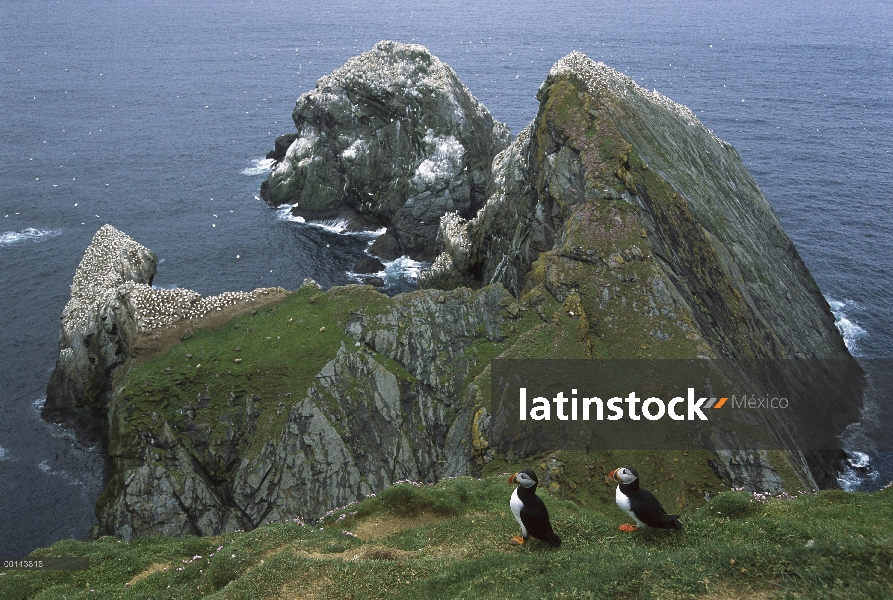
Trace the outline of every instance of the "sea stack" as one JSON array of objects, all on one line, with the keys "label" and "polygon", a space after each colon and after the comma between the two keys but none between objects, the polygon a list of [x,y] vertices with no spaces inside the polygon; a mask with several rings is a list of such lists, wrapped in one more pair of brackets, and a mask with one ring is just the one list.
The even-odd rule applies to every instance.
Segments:
[{"label": "sea stack", "polygon": [[341,219],[355,229],[387,227],[389,232],[372,247],[373,254],[389,260],[405,254],[417,259],[428,260],[441,215],[452,211],[471,218],[484,202],[493,157],[507,146],[512,137],[504,124],[494,121],[488,110],[465,88],[453,70],[422,46],[383,41],[318,81],[315,89],[299,97],[292,115],[297,132],[280,137],[271,157],[279,160],[261,189],[261,196],[273,205],[292,204],[292,214],[313,220]]}]

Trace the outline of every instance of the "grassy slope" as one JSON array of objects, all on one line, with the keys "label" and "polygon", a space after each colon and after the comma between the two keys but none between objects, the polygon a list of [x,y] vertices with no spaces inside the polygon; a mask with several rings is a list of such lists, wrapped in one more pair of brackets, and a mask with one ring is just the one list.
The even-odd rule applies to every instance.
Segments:
[{"label": "grassy slope", "polygon": [[202,538],[147,538],[127,543],[111,538],[82,542],[67,540],[33,552],[32,556],[85,556],[90,558],[91,570],[46,572],[7,571],[0,578],[0,598],[359,598],[754,598],[777,597],[830,598],[893,598],[893,488],[870,494],[831,491],[791,498],[763,500],[742,492],[724,492],[700,508],[685,512],[682,532],[648,531],[626,534],[615,529],[624,515],[612,505],[584,509],[540,491],[550,510],[554,527],[565,542],[559,550],[535,540],[523,548],[510,547],[506,541],[518,531],[507,505],[511,487],[502,473],[479,480],[459,478],[428,486],[403,483],[327,517],[322,526],[311,527],[295,523],[275,524],[249,532]]}]

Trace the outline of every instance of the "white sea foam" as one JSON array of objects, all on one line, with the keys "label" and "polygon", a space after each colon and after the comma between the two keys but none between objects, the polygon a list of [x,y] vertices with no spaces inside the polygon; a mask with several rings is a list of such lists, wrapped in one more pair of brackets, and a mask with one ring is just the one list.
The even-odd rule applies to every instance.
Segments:
[{"label": "white sea foam", "polygon": [[50,464],[48,459],[45,459],[37,465],[39,470],[48,475],[60,477],[67,482],[68,485],[80,486],[82,489],[81,493],[85,492],[87,488],[87,483],[84,481],[74,476],[65,469],[58,470],[54,470]]},{"label": "white sea foam", "polygon": [[349,221],[340,219],[313,221],[307,221],[304,217],[296,216],[291,213],[292,206],[286,206],[279,209],[276,216],[280,220],[293,222],[326,230],[332,233],[373,239],[382,235],[386,232],[386,228],[380,228],[376,230],[349,230]]},{"label": "white sea foam", "polygon": [[265,175],[272,171],[272,169],[276,161],[274,159],[260,158],[252,161],[252,166],[242,170],[241,174],[249,176]]},{"label": "white sea foam", "polygon": [[398,279],[407,279],[416,281],[420,272],[428,268],[430,263],[413,260],[406,256],[403,256],[393,261],[385,262],[385,273],[387,277]]},{"label": "white sea foam", "polygon": [[348,230],[349,223],[345,220],[323,220],[321,221],[316,221],[304,222],[308,225],[317,227],[333,233],[340,234],[351,233]]},{"label": "white sea foam", "polygon": [[19,232],[8,231],[0,234],[0,247],[10,246],[25,241],[31,241],[38,242],[46,238],[60,236],[63,230],[41,230],[34,228],[28,228]]},{"label": "white sea foam", "polygon": [[880,474],[878,470],[872,469],[870,461],[870,457],[867,453],[856,450],[846,450],[848,465],[838,477],[838,481],[842,489],[846,491],[855,491],[873,487],[871,484],[877,480]]},{"label": "white sea foam", "polygon": [[841,488],[845,491],[857,491],[861,484],[861,480],[858,474],[852,469],[848,468],[838,475],[837,480]]},{"label": "white sea foam", "polygon": [[303,217],[293,215],[291,212],[292,207],[294,206],[288,205],[281,207],[277,212],[277,218],[278,220],[294,222],[299,223],[307,223]]},{"label": "white sea foam", "polygon": [[356,273],[350,271],[346,272],[349,277],[357,281],[362,282],[371,277],[378,277],[385,281],[385,287],[389,287],[401,281],[416,283],[420,272],[430,267],[430,263],[413,260],[405,255],[393,261],[383,261],[384,269],[375,273],[366,273],[362,274]]},{"label": "white sea foam", "polygon": [[860,325],[848,318],[848,314],[851,309],[857,306],[856,303],[848,299],[841,301],[835,300],[831,298],[826,298],[835,318],[835,323],[842,336],[847,347],[854,356],[858,356],[858,340],[869,335]]},{"label": "white sea foam", "polygon": [[858,451],[851,451],[847,453],[848,455],[848,460],[850,464],[853,468],[868,468],[870,461],[869,455],[867,453]]},{"label": "white sea foam", "polygon": [[5,448],[1,447],[0,448],[0,461],[1,461],[9,459],[9,455],[7,450]]}]

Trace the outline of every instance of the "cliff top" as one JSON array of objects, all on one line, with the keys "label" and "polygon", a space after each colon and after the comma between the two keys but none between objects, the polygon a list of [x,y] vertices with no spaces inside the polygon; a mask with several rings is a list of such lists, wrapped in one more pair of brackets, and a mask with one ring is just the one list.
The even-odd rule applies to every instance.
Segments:
[{"label": "cliff top", "polygon": [[370,50],[350,59],[342,66],[318,80],[317,88],[341,87],[346,83],[352,84],[358,81],[371,87],[390,87],[395,85],[406,88],[416,88],[426,84],[435,87],[444,87],[455,84],[457,77],[451,68],[443,63],[424,46],[417,44],[407,44],[386,40],[379,42]]},{"label": "cliff top", "polygon": [[[672,100],[655,90],[649,90],[640,86],[631,78],[601,62],[594,61],[581,52],[573,51],[554,64],[540,90],[544,89],[563,74],[570,74],[580,79],[587,87],[589,93],[598,94],[604,90],[609,90],[621,97],[634,94],[647,99],[690,125],[698,126],[708,131],[689,108]],[[726,144],[721,140],[713,136],[718,143]]]}]

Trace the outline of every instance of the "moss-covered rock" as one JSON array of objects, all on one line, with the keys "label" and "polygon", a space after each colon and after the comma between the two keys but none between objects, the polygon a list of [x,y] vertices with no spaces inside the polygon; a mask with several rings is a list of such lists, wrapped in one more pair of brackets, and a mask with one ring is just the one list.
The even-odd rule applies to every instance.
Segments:
[{"label": "moss-covered rock", "polygon": [[[575,51],[556,63],[538,92],[540,107],[536,118],[493,163],[493,181],[486,204],[472,220],[449,214],[441,220],[434,264],[421,280],[423,286],[463,285],[475,287],[501,282],[509,291],[541,308],[545,296],[573,305],[588,358],[727,358],[740,360],[809,359],[823,358],[852,361],[827,304],[759,188],[732,147],[714,136],[688,109],[655,92],[642,89],[631,79]],[[835,486],[841,452],[812,452],[805,448],[803,425],[775,413],[767,424],[780,446],[787,449],[798,474],[808,485]],[[767,463],[720,453],[724,478],[770,488],[781,485]],[[860,387],[855,384],[822,426],[829,441],[860,414]],[[822,378],[838,384],[839,374],[817,361],[802,360],[791,372],[794,382]],[[742,370],[728,374],[736,381],[755,383],[760,377]],[[817,398],[814,410],[822,414],[828,408]]]}]

